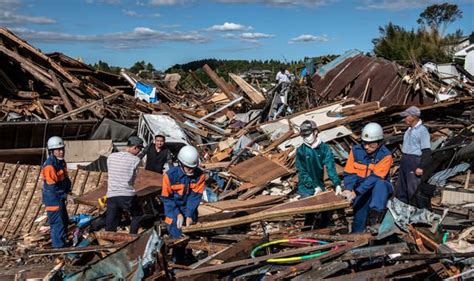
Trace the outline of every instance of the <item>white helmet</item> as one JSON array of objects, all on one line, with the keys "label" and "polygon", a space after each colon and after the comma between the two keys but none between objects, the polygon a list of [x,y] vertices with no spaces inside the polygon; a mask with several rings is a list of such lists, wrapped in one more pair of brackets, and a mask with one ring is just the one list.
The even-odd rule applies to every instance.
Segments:
[{"label": "white helmet", "polygon": [[47,143],[47,149],[50,150],[56,149],[63,148],[65,147],[64,142],[61,137],[56,136],[50,137]]},{"label": "white helmet", "polygon": [[179,153],[178,154],[178,159],[182,164],[183,165],[187,167],[194,168],[198,166],[199,158],[199,154],[196,148],[192,146],[188,145],[180,149]]},{"label": "white helmet", "polygon": [[363,141],[368,142],[374,142],[379,141],[384,139],[384,137],[383,128],[377,123],[367,123],[362,130],[362,135],[361,137]]}]

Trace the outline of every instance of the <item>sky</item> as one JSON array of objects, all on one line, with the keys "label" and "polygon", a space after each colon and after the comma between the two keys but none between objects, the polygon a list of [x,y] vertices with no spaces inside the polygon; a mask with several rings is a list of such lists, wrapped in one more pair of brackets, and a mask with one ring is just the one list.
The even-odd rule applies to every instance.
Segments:
[{"label": "sky", "polygon": [[[441,1],[431,0],[203,0],[23,0],[0,0],[0,25],[8,28],[16,34],[44,52],[60,52],[88,63],[94,63],[101,60],[115,66],[130,67],[134,62],[144,60],[153,64],[156,69],[164,70],[173,65],[206,58],[227,59],[275,59],[283,61],[299,60],[307,57],[342,53],[353,48],[369,53],[373,47],[371,40],[379,36],[379,27],[391,22],[409,29],[418,27],[416,20],[425,7]],[[450,25],[448,32],[460,29],[469,34],[474,31],[474,0],[452,0],[463,12],[463,18]]]}]

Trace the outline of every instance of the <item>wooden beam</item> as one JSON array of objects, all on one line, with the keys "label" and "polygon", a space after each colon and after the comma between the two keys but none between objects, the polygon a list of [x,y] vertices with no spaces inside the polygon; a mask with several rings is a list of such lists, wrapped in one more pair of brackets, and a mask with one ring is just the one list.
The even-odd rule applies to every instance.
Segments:
[{"label": "wooden beam", "polygon": [[265,97],[251,85],[239,76],[232,73],[229,73],[229,77],[237,84],[255,105],[257,105],[261,104],[265,102]]},{"label": "wooden beam", "polygon": [[52,249],[42,250],[35,252],[32,253],[27,256],[31,257],[43,256],[60,255],[64,254],[83,253],[91,252],[110,251],[114,251],[126,245],[128,243],[126,242],[121,242],[123,243],[119,243],[112,245],[93,246],[79,247],[74,247],[68,248]]},{"label": "wooden beam", "polygon": [[258,264],[266,261],[271,258],[280,258],[312,252],[330,249],[336,246],[339,246],[347,244],[344,242],[329,243],[331,244],[305,247],[278,253],[247,259],[226,263],[220,265],[204,267],[199,269],[178,272],[175,277],[178,279],[195,275],[200,274],[222,270],[226,270],[234,268],[239,266],[243,266],[253,264]]},{"label": "wooden beam", "polygon": [[[276,206],[268,210],[261,212],[241,217],[218,221],[203,223],[199,223],[189,226],[183,227],[182,231],[185,233],[217,229],[244,224],[286,216],[291,216],[299,214],[314,213],[345,208],[351,205],[348,201],[341,199],[327,203],[305,206],[305,202],[313,202],[307,199],[315,200],[318,195],[316,196],[307,198],[296,202],[284,203]],[[322,194],[328,193],[326,192]]]},{"label": "wooden beam", "polygon": [[122,92],[116,92],[102,99],[98,100],[67,113],[58,116],[51,119],[52,120],[60,120],[76,115],[93,107],[102,103],[102,104],[108,101],[110,101],[118,97],[124,93]]},{"label": "wooden beam", "polygon": [[[56,89],[61,97],[64,103],[64,105],[69,112],[73,111],[74,109],[68,96],[64,90],[63,87],[56,76],[56,74],[51,70],[49,70],[49,73],[51,77],[53,82],[56,86]],[[76,117],[75,116],[71,116],[71,119],[76,119]]]},{"label": "wooden beam", "polygon": [[206,64],[201,68],[204,70],[204,71],[215,84],[220,88],[230,101],[234,100],[234,96],[232,92],[229,88],[227,84]]}]

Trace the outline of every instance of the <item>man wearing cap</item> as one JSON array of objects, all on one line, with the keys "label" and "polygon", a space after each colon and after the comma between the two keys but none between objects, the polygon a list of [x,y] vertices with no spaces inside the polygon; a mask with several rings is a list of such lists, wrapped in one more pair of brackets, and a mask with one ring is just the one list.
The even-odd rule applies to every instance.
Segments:
[{"label": "man wearing cap", "polygon": [[128,212],[131,216],[130,234],[136,234],[138,231],[142,214],[142,210],[137,201],[137,197],[133,186],[135,181],[140,160],[137,156],[143,148],[143,140],[136,136],[131,136],[128,140],[126,148],[120,152],[113,153],[107,158],[108,174],[107,203],[106,222],[105,231],[116,231],[120,221],[123,212]]},{"label": "man wearing cap", "polygon": [[344,170],[344,190],[341,194],[352,203],[354,214],[354,220],[351,232],[356,233],[364,231],[367,225],[374,226],[379,223],[383,216],[386,208],[387,201],[393,190],[390,180],[390,170],[393,163],[393,159],[390,150],[383,143],[384,136],[382,127],[376,123],[370,123],[363,127],[361,139],[363,143],[355,145],[352,148]]},{"label": "man wearing cap", "polygon": [[173,167],[173,155],[177,154],[181,148],[186,145],[182,143],[173,143],[165,142],[166,140],[165,136],[161,134],[157,134],[155,137],[154,143],[152,143],[145,148],[142,156],[146,156],[146,160],[145,169],[156,172],[162,174],[165,169],[165,165],[167,164],[169,168]]},{"label": "man wearing cap", "polygon": [[404,119],[405,123],[410,127],[405,131],[402,148],[402,156],[400,162],[399,172],[397,184],[396,197],[403,202],[409,204],[419,185],[425,169],[429,164],[431,157],[431,152],[430,135],[428,130],[422,123],[420,116],[420,109],[415,106],[411,106],[400,114]]},{"label": "man wearing cap", "polygon": [[[318,193],[326,190],[324,182],[324,168],[326,168],[329,177],[336,191],[336,195],[341,193],[340,180],[336,171],[334,158],[330,148],[326,143],[322,142],[318,135],[318,129],[316,123],[311,120],[305,120],[300,127],[300,134],[303,139],[303,145],[297,148],[296,157],[296,167],[298,171],[298,192],[303,198],[314,195]],[[321,223],[319,226],[324,227],[329,221],[329,213],[323,213]],[[309,214],[306,218],[305,225],[314,225],[314,214]]]}]

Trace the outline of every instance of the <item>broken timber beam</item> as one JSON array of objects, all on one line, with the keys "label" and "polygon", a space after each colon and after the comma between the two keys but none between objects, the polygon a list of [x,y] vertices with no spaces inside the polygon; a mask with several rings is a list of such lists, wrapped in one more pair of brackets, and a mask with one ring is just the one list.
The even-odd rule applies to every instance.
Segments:
[{"label": "broken timber beam", "polygon": [[[49,69],[49,73],[51,77],[53,82],[56,86],[56,89],[59,94],[61,97],[64,103],[64,105],[69,112],[73,111],[74,109],[69,98],[67,94],[63,88],[57,77],[53,71]],[[71,116],[71,119],[76,119],[76,117],[75,116]]]},{"label": "broken timber beam", "polygon": [[252,86],[239,76],[235,74],[231,73],[229,73],[229,77],[237,84],[254,104],[257,105],[261,104],[265,102],[265,97],[258,91]]},{"label": "broken timber beam", "polygon": [[122,247],[127,243],[125,242],[121,243],[120,243],[112,245],[92,246],[80,247],[75,247],[55,249],[42,250],[35,252],[32,253],[28,255],[30,257],[43,256],[58,255],[76,253],[98,252],[103,251],[114,251]]},{"label": "broken timber beam", "polygon": [[104,99],[97,100],[93,102],[81,107],[67,113],[58,116],[51,119],[52,120],[60,120],[73,116],[89,109],[101,103],[106,103],[104,102],[110,101],[118,97],[124,93],[120,91],[116,92],[103,98]]},{"label": "broken timber beam", "polygon": [[230,101],[231,101],[234,99],[234,95],[225,82],[206,64],[201,68],[204,70],[204,71],[215,84],[220,88]]}]

